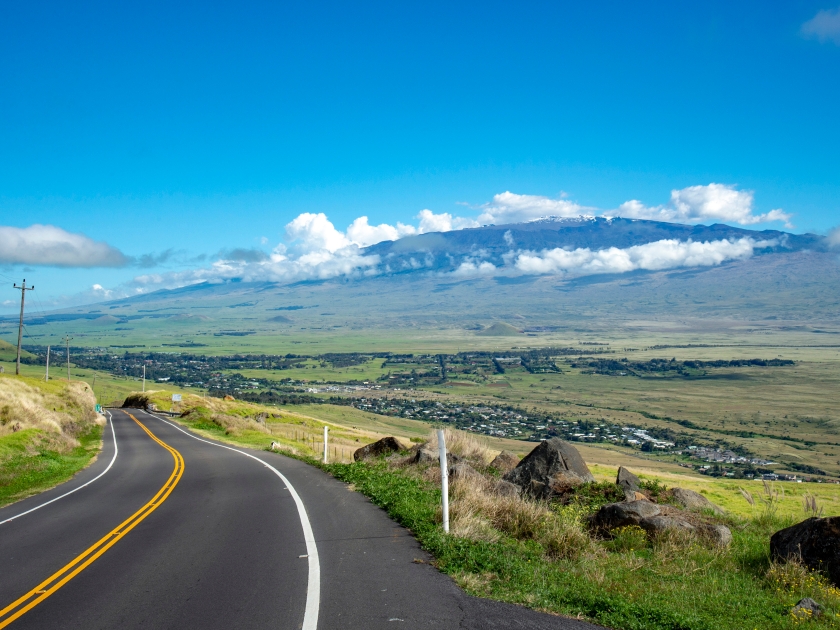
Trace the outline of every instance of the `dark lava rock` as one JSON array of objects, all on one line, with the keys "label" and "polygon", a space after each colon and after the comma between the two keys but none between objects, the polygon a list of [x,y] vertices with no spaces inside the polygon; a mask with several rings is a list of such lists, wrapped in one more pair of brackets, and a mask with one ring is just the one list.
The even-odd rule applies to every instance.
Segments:
[{"label": "dark lava rock", "polygon": [[[424,444],[413,452],[410,456],[410,463],[415,464],[425,464],[429,465],[434,464],[440,464],[439,450],[431,448]],[[447,465],[451,467],[461,460],[459,457],[448,451],[447,452]]]},{"label": "dark lava rock", "polygon": [[637,476],[621,465],[618,470],[617,478],[615,483],[620,486],[621,486],[625,493],[625,496],[630,500],[634,500],[636,492],[639,490],[641,481]]},{"label": "dark lava rock", "polygon": [[726,547],[730,545],[732,541],[732,534],[728,527],[721,525],[708,525],[702,528],[702,532],[706,539],[716,546],[722,547]]},{"label": "dark lava rock", "polygon": [[694,531],[695,527],[687,521],[673,515],[658,515],[641,519],[638,525],[651,535],[661,534],[668,530],[675,530]]},{"label": "dark lava rock", "polygon": [[798,618],[803,619],[813,618],[815,619],[820,617],[822,613],[822,606],[812,599],[810,598],[803,598],[795,605],[791,611],[791,614]]},{"label": "dark lava rock", "polygon": [[718,506],[714,504],[701,494],[691,490],[676,487],[671,489],[671,493],[676,502],[683,507],[690,510],[703,509],[709,509],[719,514],[723,513],[723,510]]},{"label": "dark lava rock", "polygon": [[590,525],[595,529],[607,532],[616,528],[635,525],[640,527],[642,520],[660,515],[661,509],[655,504],[646,500],[638,500],[636,501],[608,504],[603,506],[591,517]]},{"label": "dark lava rock", "polygon": [[402,450],[402,446],[395,437],[385,437],[376,442],[367,445],[356,450],[353,456],[355,461],[360,461],[364,459],[386,455]]},{"label": "dark lava rock", "polygon": [[840,517],[832,517],[822,518],[812,517],[796,525],[781,530],[772,535],[770,542],[770,550],[773,558],[780,561],[797,560],[813,570],[823,571],[835,586],[840,586]]},{"label": "dark lava rock", "polygon": [[517,497],[520,495],[521,489],[516,485],[507,481],[499,480],[496,484],[494,489],[496,494],[502,497]]},{"label": "dark lava rock", "polygon": [[553,478],[559,473],[566,475],[566,479],[572,479],[572,474],[584,482],[595,482],[594,478],[577,450],[569,443],[559,438],[552,438],[543,442],[535,448],[512,470],[504,475],[504,479],[515,484],[533,496],[539,498],[544,498],[552,494],[551,486]]},{"label": "dark lava rock", "polygon": [[520,460],[515,454],[509,451],[503,450],[497,455],[489,465],[490,467],[495,469],[504,474],[514,469],[518,464]]},{"label": "dark lava rock", "polygon": [[482,475],[466,462],[457,462],[449,468],[448,473],[450,478],[455,479],[469,479],[467,478],[481,479]]}]

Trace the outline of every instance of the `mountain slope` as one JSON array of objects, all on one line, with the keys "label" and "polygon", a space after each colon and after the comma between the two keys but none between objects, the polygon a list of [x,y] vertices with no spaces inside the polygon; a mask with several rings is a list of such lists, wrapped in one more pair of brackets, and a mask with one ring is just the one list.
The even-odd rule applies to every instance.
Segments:
[{"label": "mountain slope", "polygon": [[[365,254],[381,256],[384,267],[372,277],[343,277],[289,284],[231,281],[188,286],[27,319],[28,325],[55,324],[71,330],[73,321],[84,320],[84,334],[97,329],[118,331],[136,327],[159,330],[176,326],[180,332],[202,331],[218,335],[342,329],[346,328],[461,327],[479,330],[500,321],[516,324],[508,333],[580,326],[614,321],[683,319],[779,322],[780,326],[836,321],[840,312],[840,272],[837,253],[829,251],[822,236],[794,235],[772,230],[754,231],[722,225],[697,226],[617,219],[580,219],[497,226],[422,235],[367,247]],[[505,253],[512,251],[587,247],[591,249],[624,248],[665,239],[704,241],[745,239],[769,242],[752,256],[716,265],[593,275],[529,275],[503,274],[464,278],[453,272],[467,255],[504,263]],[[2,327],[11,332],[9,320]]]}]

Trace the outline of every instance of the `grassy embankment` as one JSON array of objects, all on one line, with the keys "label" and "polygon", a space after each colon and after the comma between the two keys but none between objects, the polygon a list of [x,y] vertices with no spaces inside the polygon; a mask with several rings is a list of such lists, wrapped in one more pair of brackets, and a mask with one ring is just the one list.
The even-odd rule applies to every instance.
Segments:
[{"label": "grassy embankment", "polygon": [[102,431],[101,418],[94,413],[94,398],[87,383],[54,381],[45,383],[33,378],[5,375],[0,375],[0,506],[16,501],[54,486],[68,479],[89,464],[100,450]]},{"label": "grassy embankment", "polygon": [[[796,565],[776,565],[769,560],[769,536],[777,530],[806,516],[791,496],[763,495],[757,485],[748,486],[756,498],[757,507],[751,508],[742,496],[738,511],[717,518],[708,513],[700,518],[724,523],[733,531],[733,544],[727,549],[715,548],[701,538],[669,536],[651,540],[640,531],[628,530],[611,541],[590,536],[584,519],[616,491],[610,482],[600,482],[566,506],[539,504],[520,499],[500,499],[490,490],[491,476],[478,481],[454,482],[451,488],[452,533],[445,536],[440,528],[438,467],[407,466],[400,461],[368,463],[332,463],[323,467],[336,477],[352,484],[409,529],[436,558],[436,564],[470,593],[558,613],[586,617],[615,628],[689,630],[761,628],[786,629],[800,624],[788,611],[800,597],[811,596],[826,607],[826,614],[814,627],[837,627],[840,592]],[[282,443],[293,454],[319,466],[321,427],[328,424],[346,462],[348,450],[386,433],[416,438],[429,426],[419,422],[379,416],[350,409],[320,406],[292,410],[187,396],[182,422],[205,435],[240,445],[266,448],[270,440]],[[724,482],[646,471],[650,488],[657,488],[656,482],[698,488],[714,500]],[[458,437],[454,448],[481,469],[495,452],[490,448],[507,445],[499,441]],[[593,470],[600,480],[615,473],[607,464],[595,464]],[[149,399],[164,402],[169,399],[165,392],[150,392]],[[263,426],[254,419],[267,413]],[[584,449],[585,456],[602,449]]]}]

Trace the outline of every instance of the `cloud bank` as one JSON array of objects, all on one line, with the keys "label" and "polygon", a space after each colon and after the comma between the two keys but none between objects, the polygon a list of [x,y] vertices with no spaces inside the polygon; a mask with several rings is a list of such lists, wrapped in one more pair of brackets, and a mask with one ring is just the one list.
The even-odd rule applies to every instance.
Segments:
[{"label": "cloud bank", "polygon": [[756,241],[750,238],[742,238],[737,240],[723,240],[698,242],[667,239],[622,249],[613,247],[600,250],[581,248],[573,250],[559,248],[544,250],[540,253],[525,252],[516,257],[515,268],[524,274],[564,274],[587,275],[611,273],[624,273],[637,270],[657,271],[685,267],[714,266],[730,260],[741,260],[751,257],[756,248],[764,248],[776,245],[776,241]]},{"label": "cloud bank", "polygon": [[[754,193],[728,185],[713,183],[671,191],[669,202],[658,206],[647,206],[637,200],[627,201],[616,209],[604,210],[584,206],[564,198],[557,199],[506,192],[495,195],[491,201],[477,208],[478,216],[474,218],[423,210],[415,216],[416,224],[371,224],[367,216],[358,217],[343,231],[337,228],[324,213],[302,213],[285,226],[285,239],[272,250],[234,248],[219,252],[211,265],[197,269],[140,275],[117,289],[108,290],[97,284],[91,289],[95,294],[110,297],[129,296],[164,288],[175,288],[202,282],[222,282],[233,279],[284,283],[340,277],[355,278],[391,273],[388,262],[364,248],[383,241],[432,232],[444,232],[493,224],[520,223],[544,218],[619,217],[689,223],[717,221],[746,225],[780,221],[789,226],[790,215],[778,209],[761,214],[754,213]],[[715,265],[752,256],[755,250],[776,244],[747,238],[706,242],[663,240],[623,249],[554,249],[535,252],[517,249],[510,232],[503,237],[509,252],[494,259],[480,251],[459,259],[450,256],[450,271],[431,271],[459,278],[494,275],[554,275],[570,276]],[[431,269],[434,261],[420,258],[410,258],[411,269]]]},{"label": "cloud bank", "polygon": [[754,192],[738,190],[733,186],[712,183],[706,186],[694,186],[672,191],[670,201],[667,205],[648,207],[638,200],[630,200],[620,205],[618,209],[605,212],[604,216],[657,220],[669,222],[696,223],[710,221],[720,221],[748,225],[780,221],[784,223],[785,227],[792,228],[791,215],[779,209],[773,209],[766,213],[755,215],[753,211]]},{"label": "cloud bank", "polygon": [[95,241],[82,234],[68,232],[55,226],[35,224],[26,228],[0,226],[0,263],[38,265],[85,268],[102,267],[121,267],[129,264],[129,259],[117,249],[103,242]]}]

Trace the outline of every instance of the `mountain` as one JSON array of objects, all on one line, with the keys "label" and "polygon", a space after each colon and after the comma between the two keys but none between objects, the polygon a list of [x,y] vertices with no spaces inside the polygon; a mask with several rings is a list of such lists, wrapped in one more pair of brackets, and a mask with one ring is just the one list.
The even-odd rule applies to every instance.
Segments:
[{"label": "mountain", "polygon": [[[454,327],[492,335],[522,335],[562,329],[610,328],[615,322],[682,321],[681,326],[717,326],[719,330],[746,322],[760,322],[763,327],[819,329],[837,322],[840,311],[840,263],[824,238],[813,234],[798,235],[772,230],[755,231],[723,225],[697,226],[627,219],[579,218],[494,226],[419,235],[373,245],[362,252],[367,256],[379,256],[378,273],[290,283],[229,281],[192,285],[26,319],[29,330],[36,334],[41,324],[72,331],[76,321],[85,335],[96,329],[155,334],[177,327],[179,335],[203,334],[239,336],[358,329],[439,328]],[[548,261],[551,250],[562,258],[572,250],[606,251],[621,257],[632,250],[662,241],[671,242],[664,250],[667,259],[677,243],[694,242],[704,252],[709,243],[747,242],[747,255],[691,267],[691,257],[682,265],[610,273],[610,267],[591,267],[571,273],[526,273],[512,263],[525,251]],[[488,263],[491,273],[470,276],[459,273],[467,260]],[[8,337],[12,321],[0,322],[0,331]]]},{"label": "mountain", "polygon": [[493,225],[447,232],[422,234],[379,243],[363,250],[366,255],[378,255],[391,270],[412,273],[420,269],[442,271],[456,269],[464,257],[480,254],[481,258],[498,266],[504,264],[506,254],[512,251],[523,250],[535,252],[557,248],[601,250],[613,248],[623,249],[663,240],[705,242],[747,238],[774,243],[760,249],[757,253],[790,252],[809,250],[825,251],[827,246],[823,237],[812,234],[799,235],[773,230],[756,231],[720,224],[708,225],[687,225],[646,220],[594,217],[548,218],[526,223],[497,226]]}]

